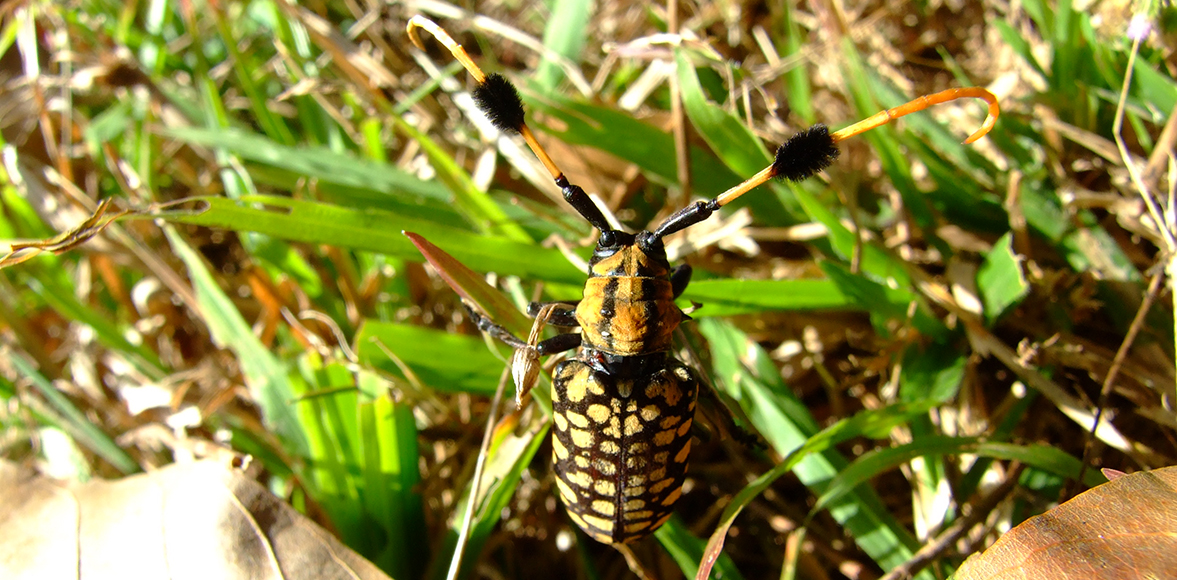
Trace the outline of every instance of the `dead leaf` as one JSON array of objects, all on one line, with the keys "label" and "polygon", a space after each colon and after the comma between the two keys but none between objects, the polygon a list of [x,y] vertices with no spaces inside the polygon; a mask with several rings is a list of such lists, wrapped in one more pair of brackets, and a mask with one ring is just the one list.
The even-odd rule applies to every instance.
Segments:
[{"label": "dead leaf", "polygon": [[958,580],[1013,578],[1080,578],[1084,580],[1131,578],[1173,578],[1177,570],[1177,466],[1123,476],[1087,491],[1046,513],[1027,520],[1006,534],[983,553],[971,556],[956,574]]},{"label": "dead leaf", "polygon": [[207,461],[169,466],[153,473],[137,475],[120,480],[71,483],[45,478],[7,462],[0,462],[0,529],[5,530],[0,543],[0,579],[46,578],[116,579],[388,579],[384,573],[240,472]]},{"label": "dead leaf", "polygon": [[115,220],[126,215],[134,213],[130,210],[117,211],[110,215],[106,215],[111,205],[112,199],[108,198],[99,203],[93,214],[80,225],[66,232],[45,240],[12,243],[8,253],[0,257],[0,268],[11,266],[24,262],[44,252],[62,253],[73,249],[89,240],[98,234]]}]

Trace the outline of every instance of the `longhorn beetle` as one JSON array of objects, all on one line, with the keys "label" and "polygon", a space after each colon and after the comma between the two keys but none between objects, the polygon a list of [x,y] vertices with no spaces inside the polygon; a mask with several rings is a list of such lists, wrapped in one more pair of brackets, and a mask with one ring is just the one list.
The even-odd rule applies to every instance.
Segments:
[{"label": "longhorn beetle", "polygon": [[681,493],[689,454],[698,380],[688,367],[670,356],[672,333],[687,317],[674,302],[690,282],[691,268],[684,264],[671,269],[662,239],[709,218],[716,210],[772,178],[801,181],[828,167],[838,155],[837,143],[928,107],[966,97],[978,98],[988,102],[988,114],[982,126],[964,141],[970,144],[992,130],[1000,110],[995,96],[984,88],[956,88],[918,98],[832,133],[821,123],[792,136],[776,150],[774,162],[753,176],[709,201],[698,201],[674,213],[653,230],[634,234],[612,229],[600,210],[581,188],[570,183],[535,138],[525,121],[521,99],[515,87],[500,74],[486,75],[440,26],[418,15],[410,20],[406,30],[413,43],[424,51],[417,28],[430,32],[459,60],[478,83],[472,94],[478,107],[501,132],[520,134],[560,187],[567,203],[601,233],[589,264],[583,299],[576,303],[532,303],[528,310],[533,318],[544,308],[552,325],[580,328],[580,334],[562,334],[530,345],[468,306],[479,328],[517,350],[529,350],[537,357],[580,348],[575,357],[559,364],[554,371],[551,395],[555,428],[552,445],[557,487],[571,519],[591,537],[603,543],[629,543],[647,536],[668,520]]}]

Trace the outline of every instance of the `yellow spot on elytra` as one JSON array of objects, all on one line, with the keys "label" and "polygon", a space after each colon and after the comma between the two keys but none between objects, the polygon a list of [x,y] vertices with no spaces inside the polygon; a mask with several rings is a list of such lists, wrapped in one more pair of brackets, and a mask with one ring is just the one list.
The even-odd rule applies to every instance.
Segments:
[{"label": "yellow spot on elytra", "polygon": [[645,458],[640,456],[630,456],[626,458],[626,467],[630,469],[643,469],[646,465],[647,462]]},{"label": "yellow spot on elytra", "polygon": [[624,507],[625,511],[633,511],[638,510],[646,506],[646,501],[641,499],[632,499],[625,502]]},{"label": "yellow spot on elytra", "polygon": [[635,413],[637,410],[637,405],[636,401],[629,401],[626,406],[626,413]]},{"label": "yellow spot on elytra", "polygon": [[566,504],[570,505],[576,503],[577,496],[568,484],[559,478],[556,478],[556,483],[561,497]]},{"label": "yellow spot on elytra", "polygon": [[662,395],[665,399],[668,406],[672,407],[676,406],[682,397],[682,393],[677,384],[670,384],[663,390]]},{"label": "yellow spot on elytra", "polygon": [[630,449],[630,453],[635,454],[641,454],[647,451],[649,445],[645,442],[639,441],[631,444]]},{"label": "yellow spot on elytra", "polygon": [[625,496],[631,497],[640,496],[645,493],[645,486],[634,486],[632,487],[626,487],[623,492]]},{"label": "yellow spot on elytra", "polygon": [[563,431],[567,429],[568,425],[567,419],[561,414],[556,414],[552,417],[556,426],[559,430]]},{"label": "yellow spot on elytra", "polygon": [[588,427],[588,419],[582,414],[571,411],[566,411],[564,414],[566,415],[568,422],[577,427],[584,428]]},{"label": "yellow spot on elytra", "polygon": [[667,495],[668,496],[661,501],[662,505],[666,506],[670,506],[674,504],[681,496],[681,488],[679,488]]},{"label": "yellow spot on elytra", "polygon": [[[589,529],[587,524],[581,516],[573,511],[569,510],[568,514],[579,527],[587,532],[592,533]],[[568,506],[572,506],[571,502],[569,502]]]},{"label": "yellow spot on elytra", "polygon": [[616,415],[612,415],[608,426],[602,429],[602,433],[609,437],[616,439],[621,438],[620,421]]},{"label": "yellow spot on elytra", "polygon": [[636,415],[630,415],[626,417],[624,434],[627,436],[633,436],[642,432],[644,428],[641,422]]},{"label": "yellow spot on elytra", "polygon": [[634,474],[629,476],[628,487],[639,487],[644,485],[647,479],[644,475],[640,474]]},{"label": "yellow spot on elytra", "polygon": [[584,373],[579,373],[565,384],[565,394],[567,399],[573,403],[580,403],[586,396],[586,385],[588,378],[581,375]]},{"label": "yellow spot on elytra", "polygon": [[669,429],[675,426],[682,418],[681,416],[677,415],[671,415],[666,417],[661,421],[660,426],[663,429]]},{"label": "yellow spot on elytra", "polygon": [[568,456],[568,450],[561,441],[559,437],[552,437],[553,452],[555,457],[559,460],[566,460]]},{"label": "yellow spot on elytra", "polygon": [[666,384],[661,381],[654,381],[647,385],[645,392],[645,396],[651,399],[662,395],[666,389]]},{"label": "yellow spot on elytra", "polygon": [[618,444],[614,442],[609,440],[605,440],[600,443],[599,450],[605,453],[610,455],[614,455],[620,452],[620,448]]},{"label": "yellow spot on elytra", "polygon": [[625,520],[640,520],[647,519],[651,518],[654,514],[654,512],[649,510],[643,510],[639,511],[629,512],[625,514]]},{"label": "yellow spot on elytra", "polygon": [[605,406],[598,403],[594,403],[589,406],[587,410],[588,417],[597,423],[603,423],[607,421],[611,415],[609,409]]},{"label": "yellow spot on elytra", "polygon": [[649,422],[654,420],[660,415],[660,411],[657,406],[649,405],[642,408],[640,414],[641,418],[645,421]]},{"label": "yellow spot on elytra", "polygon": [[592,482],[591,478],[588,472],[580,471],[574,471],[576,472],[566,473],[565,475],[568,482],[582,488],[589,488]]},{"label": "yellow spot on elytra", "polygon": [[641,522],[631,523],[625,525],[624,530],[627,534],[632,534],[646,529],[651,525],[651,521],[643,521]]},{"label": "yellow spot on elytra", "polygon": [[674,483],[674,479],[664,479],[650,486],[649,491],[651,495],[657,494],[661,492]]},{"label": "yellow spot on elytra", "polygon": [[591,506],[594,511],[607,517],[613,517],[615,513],[615,507],[613,503],[603,500],[597,500],[592,502]]},{"label": "yellow spot on elytra", "polygon": [[683,423],[679,428],[677,432],[679,436],[684,436],[690,429],[692,424],[692,420],[688,420]]},{"label": "yellow spot on elytra", "polygon": [[666,477],[666,467],[661,467],[654,470],[649,473],[649,478],[656,480],[660,480]]},{"label": "yellow spot on elytra", "polygon": [[597,459],[592,462],[593,467],[601,474],[607,476],[613,476],[616,472],[616,464],[603,459]]},{"label": "yellow spot on elytra", "polygon": [[572,428],[570,431],[572,442],[575,447],[582,448],[588,448],[592,447],[594,440],[592,433],[586,430]]},{"label": "yellow spot on elytra", "polygon": [[667,461],[669,457],[669,451],[664,451],[655,454],[653,459],[656,463],[664,465]]},{"label": "yellow spot on elytra", "polygon": [[594,380],[586,380],[588,392],[594,395],[600,396],[605,394],[605,391],[602,385],[598,381]]},{"label": "yellow spot on elytra", "polygon": [[674,430],[666,430],[658,433],[654,436],[654,444],[658,446],[664,446],[669,444],[674,441],[676,435]]},{"label": "yellow spot on elytra", "polygon": [[654,523],[652,527],[657,528],[666,523],[670,518],[673,514],[673,512],[669,512],[661,517],[656,521]]},{"label": "yellow spot on elytra", "polygon": [[[611,521],[600,517],[589,514],[584,514],[582,518],[585,524],[592,527],[607,533],[608,534],[612,534],[613,526]],[[594,538],[600,539],[598,536],[594,535]],[[582,526],[583,529],[586,526]],[[590,531],[587,528],[586,531]]]},{"label": "yellow spot on elytra", "polygon": [[692,440],[688,439],[680,451],[676,454],[675,459],[675,463],[682,463],[686,461],[690,453]]},{"label": "yellow spot on elytra", "polygon": [[574,461],[577,466],[583,469],[586,469],[590,466],[588,458],[580,455],[574,457]]},{"label": "yellow spot on elytra", "polygon": [[612,496],[616,494],[616,486],[611,480],[599,480],[594,483],[593,488],[599,494],[605,496]]}]

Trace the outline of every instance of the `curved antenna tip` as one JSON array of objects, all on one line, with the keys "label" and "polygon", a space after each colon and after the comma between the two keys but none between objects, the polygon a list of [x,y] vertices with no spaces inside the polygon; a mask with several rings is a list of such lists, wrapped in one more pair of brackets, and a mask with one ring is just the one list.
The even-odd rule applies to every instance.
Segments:
[{"label": "curved antenna tip", "polygon": [[423,28],[429,30],[437,25],[430,20],[420,15],[415,15],[410,19],[406,25],[406,33],[413,45],[424,52],[425,48],[416,29]]},{"label": "curved antenna tip", "polygon": [[988,105],[987,116],[981,127],[969,136],[963,143],[966,144],[971,144],[987,134],[993,129],[1000,114],[1000,108],[996,96],[986,89],[977,87],[967,95],[984,100]]}]

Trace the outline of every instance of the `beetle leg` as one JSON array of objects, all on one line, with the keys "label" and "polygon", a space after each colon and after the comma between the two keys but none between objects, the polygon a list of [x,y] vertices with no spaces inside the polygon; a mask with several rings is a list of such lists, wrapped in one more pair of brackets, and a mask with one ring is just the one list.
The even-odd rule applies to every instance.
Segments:
[{"label": "beetle leg", "polygon": [[555,326],[566,327],[575,327],[580,325],[575,316],[575,309],[580,301],[554,301],[552,302],[533,302],[528,305],[527,314],[531,317],[537,317],[545,306],[551,305],[555,305],[548,317],[547,322]]},{"label": "beetle leg", "polygon": [[540,356],[545,356],[564,352],[578,348],[581,344],[581,334],[567,333],[565,334],[560,334],[551,338],[541,341],[536,346],[536,350]]},{"label": "beetle leg", "polygon": [[479,329],[515,349],[524,349],[529,347],[527,342],[517,337],[504,327],[494,322],[488,317],[474,309],[471,305],[463,301],[465,307],[469,316]]},{"label": "beetle leg", "polygon": [[690,281],[693,270],[688,264],[681,264],[673,269],[670,275],[673,293],[673,297],[677,299],[684,292]]},{"label": "beetle leg", "polygon": [[698,413],[705,417],[706,421],[696,421],[693,426],[697,428],[695,434],[702,440],[707,441],[732,439],[748,449],[764,450],[768,447],[766,441],[757,433],[751,430],[751,421],[734,401],[727,402],[713,384],[709,384],[707,388],[700,388]]},{"label": "beetle leg", "polygon": [[[539,356],[546,356],[563,352],[579,347],[581,342],[581,335],[573,333],[565,333],[536,343],[532,345],[516,336],[504,327],[494,322],[490,318],[479,312],[469,305],[463,302],[471,319],[479,329],[514,349],[535,349]],[[564,324],[555,322],[562,319],[554,313],[562,311],[557,310],[549,317],[548,322],[561,326],[574,326],[575,324]]]},{"label": "beetle leg", "polygon": [[528,340],[528,345],[536,345],[523,349],[516,349],[512,357],[512,373],[516,388],[516,405],[522,407],[524,397],[535,384],[540,368],[540,357],[577,348],[582,342],[579,334],[562,334],[543,341],[539,340],[544,326],[550,322],[552,316],[562,304],[557,301],[542,306],[537,313]]}]

